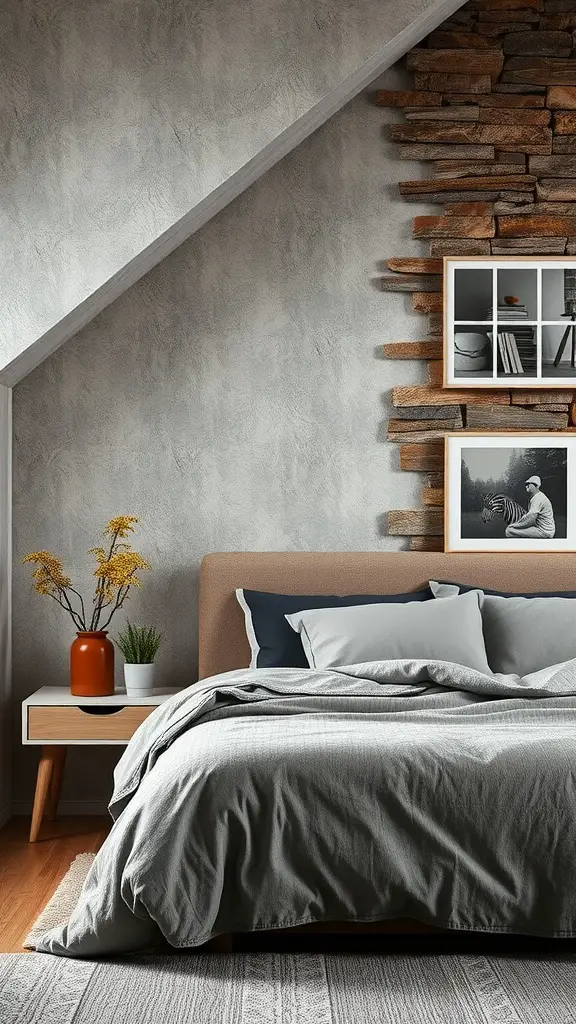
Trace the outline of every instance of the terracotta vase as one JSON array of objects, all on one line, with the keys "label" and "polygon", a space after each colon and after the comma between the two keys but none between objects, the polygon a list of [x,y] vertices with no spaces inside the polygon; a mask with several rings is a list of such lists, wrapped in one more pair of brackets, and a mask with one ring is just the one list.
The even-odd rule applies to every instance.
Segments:
[{"label": "terracotta vase", "polygon": [[114,691],[114,645],[107,637],[107,631],[77,632],[77,638],[73,641],[70,651],[70,694],[77,696],[96,697],[112,695]]}]

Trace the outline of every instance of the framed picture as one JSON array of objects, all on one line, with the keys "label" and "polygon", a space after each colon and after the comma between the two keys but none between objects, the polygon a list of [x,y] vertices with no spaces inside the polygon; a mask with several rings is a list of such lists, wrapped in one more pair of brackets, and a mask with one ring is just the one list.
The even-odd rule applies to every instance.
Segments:
[{"label": "framed picture", "polygon": [[447,433],[445,444],[445,550],[451,552],[567,552],[576,550],[576,434],[557,432],[459,433]]},{"label": "framed picture", "polygon": [[478,257],[472,258],[444,257],[444,386],[474,388],[552,387],[573,389],[576,385],[576,258],[550,257]]}]

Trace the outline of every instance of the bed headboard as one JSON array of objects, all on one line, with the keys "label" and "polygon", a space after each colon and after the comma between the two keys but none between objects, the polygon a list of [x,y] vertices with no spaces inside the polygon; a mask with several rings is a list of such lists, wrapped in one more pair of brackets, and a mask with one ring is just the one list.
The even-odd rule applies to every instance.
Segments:
[{"label": "bed headboard", "polygon": [[576,554],[461,554],[398,552],[321,552],[210,553],[203,560],[200,572],[199,625],[199,678],[205,677],[249,665],[250,652],[245,633],[243,613],[235,597],[237,587],[281,593],[310,594],[399,593],[421,588],[430,578],[448,580],[507,591],[549,591],[576,590]]}]

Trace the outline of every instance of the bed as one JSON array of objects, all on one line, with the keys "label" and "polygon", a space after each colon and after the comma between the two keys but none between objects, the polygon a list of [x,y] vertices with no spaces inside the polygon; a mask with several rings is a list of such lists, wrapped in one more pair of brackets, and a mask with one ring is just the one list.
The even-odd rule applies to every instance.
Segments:
[{"label": "bed", "polygon": [[576,554],[531,555],[497,554],[457,554],[408,552],[328,553],[304,552],[211,553],[203,559],[200,576],[199,624],[199,677],[203,678],[249,665],[250,653],[242,612],[235,598],[235,589],[239,586],[265,591],[284,593],[352,594],[393,593],[416,590],[430,579],[446,579],[504,591],[571,591],[576,585]]},{"label": "bed", "polygon": [[432,578],[505,591],[568,591],[576,579],[576,556],[447,555],[436,553],[224,553],[207,555],[201,568],[199,614],[199,683],[149,718],[122,758],[111,808],[116,822],[95,863],[70,923],[42,937],[36,949],[68,956],[113,954],[150,946],[163,937],[178,948],[226,941],[233,932],[274,929],[425,931],[437,929],[576,936],[576,895],[571,885],[576,834],[576,661],[528,680],[501,679],[439,661],[426,665],[389,661],[345,670],[249,669],[250,649],[235,590],[238,586],[277,593],[368,594],[416,590]]}]

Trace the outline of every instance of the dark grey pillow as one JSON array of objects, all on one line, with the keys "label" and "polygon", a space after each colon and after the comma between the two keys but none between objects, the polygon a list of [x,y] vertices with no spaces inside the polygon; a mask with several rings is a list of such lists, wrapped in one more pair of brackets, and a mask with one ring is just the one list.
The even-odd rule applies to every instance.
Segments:
[{"label": "dark grey pillow", "polygon": [[310,667],[319,669],[384,660],[439,660],[463,665],[490,675],[482,632],[482,621],[479,604],[479,593],[475,592],[438,601],[383,604],[303,610],[286,616],[287,621],[300,636]]},{"label": "dark grey pillow", "polygon": [[[479,589],[474,591],[480,595],[485,645],[489,664],[493,672],[524,676],[541,669],[576,658],[576,599],[571,596],[497,596]],[[430,586],[436,597],[452,602],[456,584],[441,584],[431,581]]]},{"label": "dark grey pillow", "polygon": [[451,589],[441,595],[435,592],[435,596],[453,596],[480,589],[485,595],[498,596],[507,598],[514,597],[537,598],[549,597],[576,598],[576,592],[569,591],[537,592],[504,592],[483,587],[474,586],[458,583],[443,581],[437,582],[431,580],[431,589],[440,587]]},{"label": "dark grey pillow", "polygon": [[286,616],[304,609],[384,603],[399,603],[419,601],[432,601],[434,596],[429,588],[408,593],[375,595],[290,595],[256,591],[242,588],[236,590],[236,596],[245,616],[246,631],[252,653],[251,667],[265,668],[274,667],[307,667],[307,662],[299,635],[292,630],[286,620]]}]

